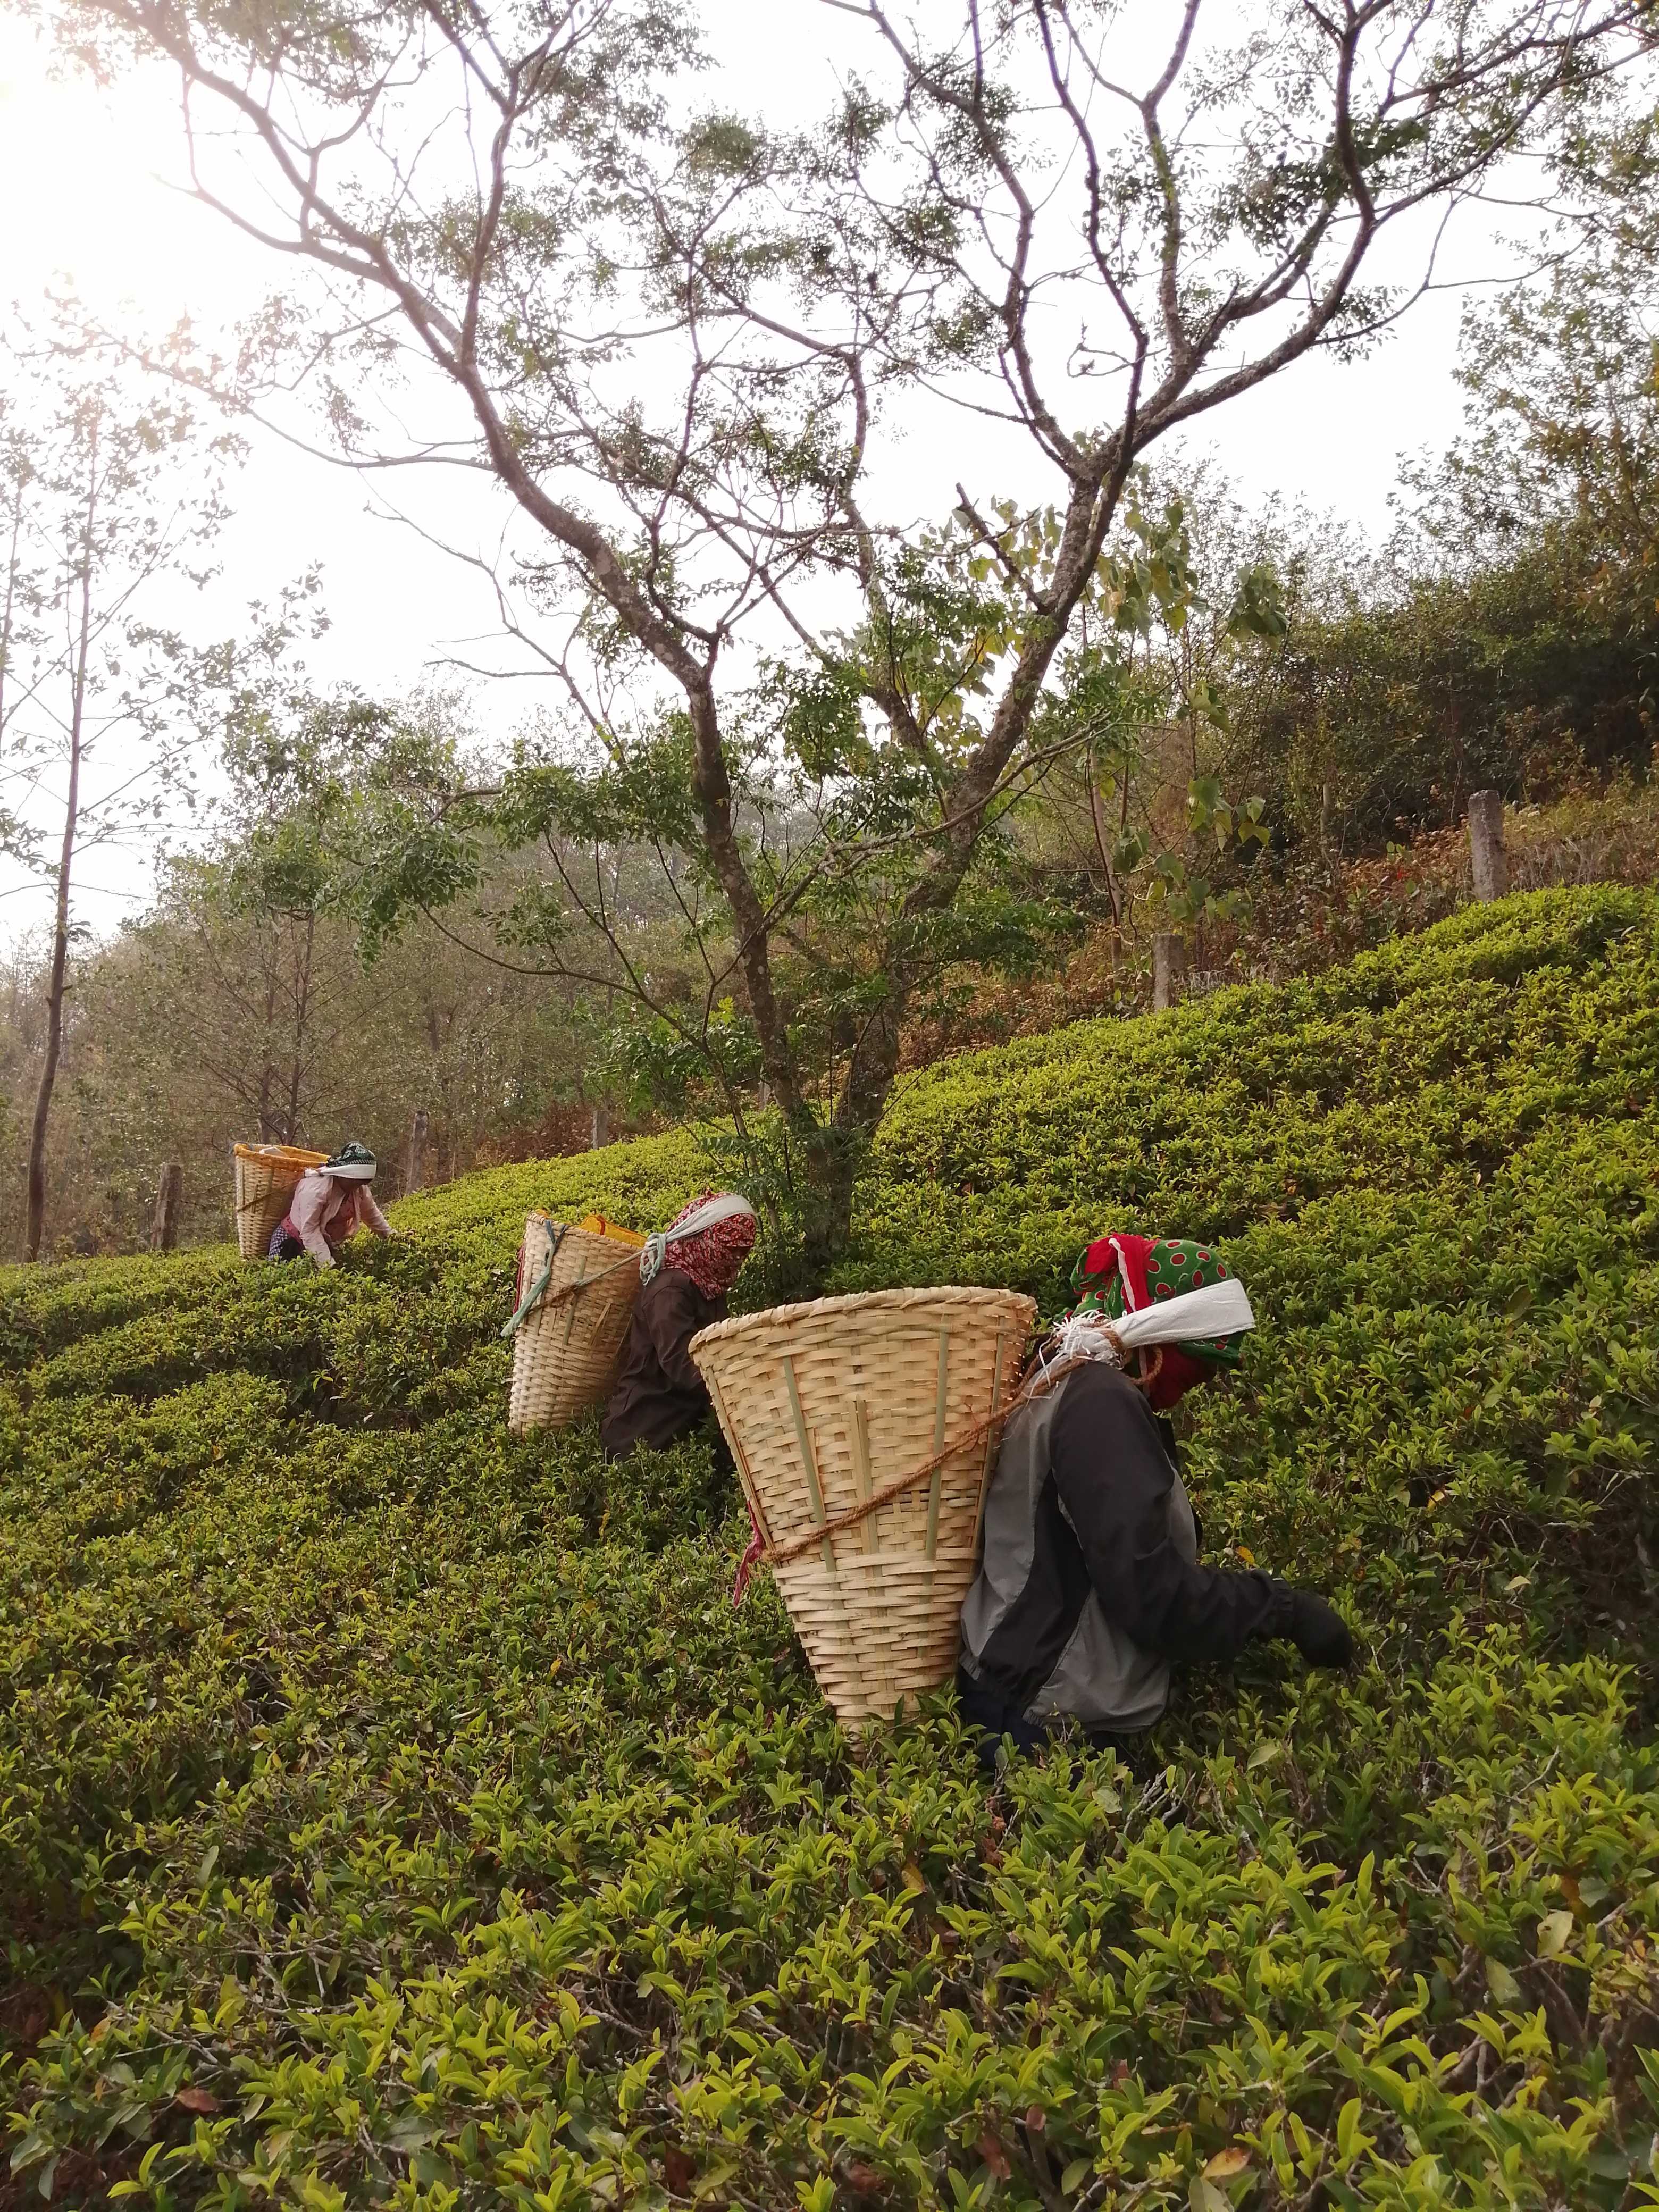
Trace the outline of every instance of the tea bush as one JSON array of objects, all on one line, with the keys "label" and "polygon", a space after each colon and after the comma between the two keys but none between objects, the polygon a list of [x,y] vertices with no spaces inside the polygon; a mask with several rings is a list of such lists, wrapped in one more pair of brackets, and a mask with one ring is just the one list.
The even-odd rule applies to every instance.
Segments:
[{"label": "tea bush", "polygon": [[1157,1019],[1086,1025],[928,1070],[895,1102],[866,1179],[845,1287],[912,1279],[1018,1283],[1055,1310],[1076,1249],[1104,1225],[1139,1223],[1224,1240],[1261,1317],[1237,1387],[1192,1409],[1185,1449],[1208,1544],[1330,1589],[1365,1639],[1352,1676],[1310,1676],[1279,1646],[1182,1680],[1164,1723],[1121,1754],[1066,1745],[986,1784],[951,1704],[854,1744],[827,1716],[769,1584],[734,1613],[728,1589],[745,1525],[701,1440],[619,1474],[603,1467],[592,1428],[518,1442],[502,1426],[514,1245],[530,1204],[659,1223],[704,1177],[686,1135],[477,1176],[396,1207],[397,1243],[355,1246],[335,1275],[240,1267],[224,1250],[0,1276],[0,1853],[16,2193],[191,2204],[847,2207],[1522,2208],[1659,2206],[1659,1754],[1654,1733],[1654,1455],[1659,1438],[1659,896],[1601,888],[1506,901],[1295,987],[1243,988]]}]

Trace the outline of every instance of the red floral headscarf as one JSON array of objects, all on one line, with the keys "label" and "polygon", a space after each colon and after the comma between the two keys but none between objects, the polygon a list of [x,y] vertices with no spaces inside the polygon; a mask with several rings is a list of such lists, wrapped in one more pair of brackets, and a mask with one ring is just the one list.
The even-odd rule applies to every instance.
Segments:
[{"label": "red floral headscarf", "polygon": [[706,1191],[684,1208],[669,1226],[661,1264],[687,1274],[706,1297],[717,1298],[728,1292],[757,1240],[757,1223],[752,1212],[735,1213],[691,1236],[676,1239],[672,1233],[713,1198],[736,1194]]}]

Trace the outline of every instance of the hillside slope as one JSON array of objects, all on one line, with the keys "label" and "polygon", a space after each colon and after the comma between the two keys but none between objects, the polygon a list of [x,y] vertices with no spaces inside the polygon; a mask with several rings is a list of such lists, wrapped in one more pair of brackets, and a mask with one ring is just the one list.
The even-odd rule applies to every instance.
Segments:
[{"label": "hillside slope", "polygon": [[587,1431],[516,1443],[501,1427],[514,1247],[530,1203],[659,1222],[702,1179],[690,1137],[477,1176],[397,1209],[410,1243],[354,1252],[335,1277],[240,1267],[227,1251],[0,1275],[0,1863],[17,2191],[216,2204],[834,2205],[1623,2207],[1659,2203],[1651,2148],[1659,2100],[1659,1777],[1652,1697],[1654,1459],[1659,1419],[1659,896],[1613,889],[1539,895],[1470,914],[1299,987],[1236,991],[1154,1021],[1087,1025],[929,1070],[895,1103],[866,1182],[849,1284],[951,1279],[1022,1284],[1054,1309],[1078,1245],[1108,1224],[1187,1231],[1224,1244],[1261,1316],[1238,1391],[1194,1413],[1188,1462],[1208,1540],[1338,1594],[1370,1651],[1352,1679],[1311,1678],[1280,1648],[1182,1683],[1167,1721],[1128,1757],[1051,1755],[988,1795],[948,1710],[852,1747],[827,1718],[770,1589],[730,1610],[741,1516],[700,1444],[618,1478]]}]

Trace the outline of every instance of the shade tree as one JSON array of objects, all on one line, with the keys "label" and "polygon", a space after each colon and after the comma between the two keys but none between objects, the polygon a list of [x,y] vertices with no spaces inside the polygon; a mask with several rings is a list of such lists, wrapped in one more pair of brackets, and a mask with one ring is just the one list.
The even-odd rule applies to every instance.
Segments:
[{"label": "shade tree", "polygon": [[[300,434],[289,397],[312,392],[319,442],[368,471],[447,465],[492,479],[520,518],[506,627],[564,689],[586,749],[577,763],[529,750],[493,791],[433,788],[382,848],[372,928],[459,896],[489,846],[657,850],[705,979],[706,1018],[685,1034],[732,1090],[760,1084],[777,1109],[813,1267],[844,1237],[855,1164],[892,1085],[905,1018],[945,966],[1000,929],[1025,929],[998,878],[999,827],[1051,764],[1133,720],[1127,637],[1181,616],[1191,588],[1178,516],[1133,505],[1134,470],[1155,446],[1319,351],[1370,343],[1431,282],[1443,223],[1516,155],[1563,143],[1578,106],[1652,42],[1640,0],[1188,1],[1176,12],[1054,0],[993,10],[957,0],[903,20],[878,1],[837,7],[841,88],[822,130],[793,133],[696,104],[688,25],[648,0],[223,9],[193,0],[32,0],[77,58],[106,71],[138,58],[175,71],[192,189],[289,273],[234,361],[179,351],[171,366]],[[582,902],[556,866],[499,919],[512,954],[558,972]],[[959,466],[923,528],[885,459],[920,410],[951,419]]]}]

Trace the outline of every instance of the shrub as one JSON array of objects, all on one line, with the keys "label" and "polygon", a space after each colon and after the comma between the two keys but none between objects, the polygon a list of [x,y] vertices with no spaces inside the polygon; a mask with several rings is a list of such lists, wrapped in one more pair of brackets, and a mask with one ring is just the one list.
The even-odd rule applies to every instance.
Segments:
[{"label": "shrub", "polygon": [[1236,1389],[1194,1407],[1185,1445],[1212,1554],[1232,1551],[1334,1590],[1367,1644],[1352,1677],[1311,1677],[1279,1646],[1184,1680],[1160,1729],[1118,1754],[1065,1745],[987,1788],[945,1693],[922,1718],[849,1741],[819,1701],[770,1586],[729,1607],[743,1517],[701,1442],[624,1471],[604,1467],[592,1428],[517,1442],[502,1427],[514,1249],[529,1204],[661,1221],[706,1172],[687,1136],[477,1176],[394,1210],[407,1243],[354,1247],[335,1276],[240,1267],[219,1252],[1,1277],[0,1894],[7,1898],[17,2186],[171,2204],[640,2204],[1250,2207],[1624,2207],[1659,2203],[1659,1777],[1652,1698],[1652,1474],[1659,1398],[1659,896],[1601,889],[1513,899],[1286,989],[1243,988],[1158,1019],[1083,1026],[927,1071],[895,1103],[866,1176],[847,1287],[906,1279],[1016,1282],[1055,1310],[1078,1245],[1103,1225],[1140,1222],[1224,1240],[1261,1317]]}]

